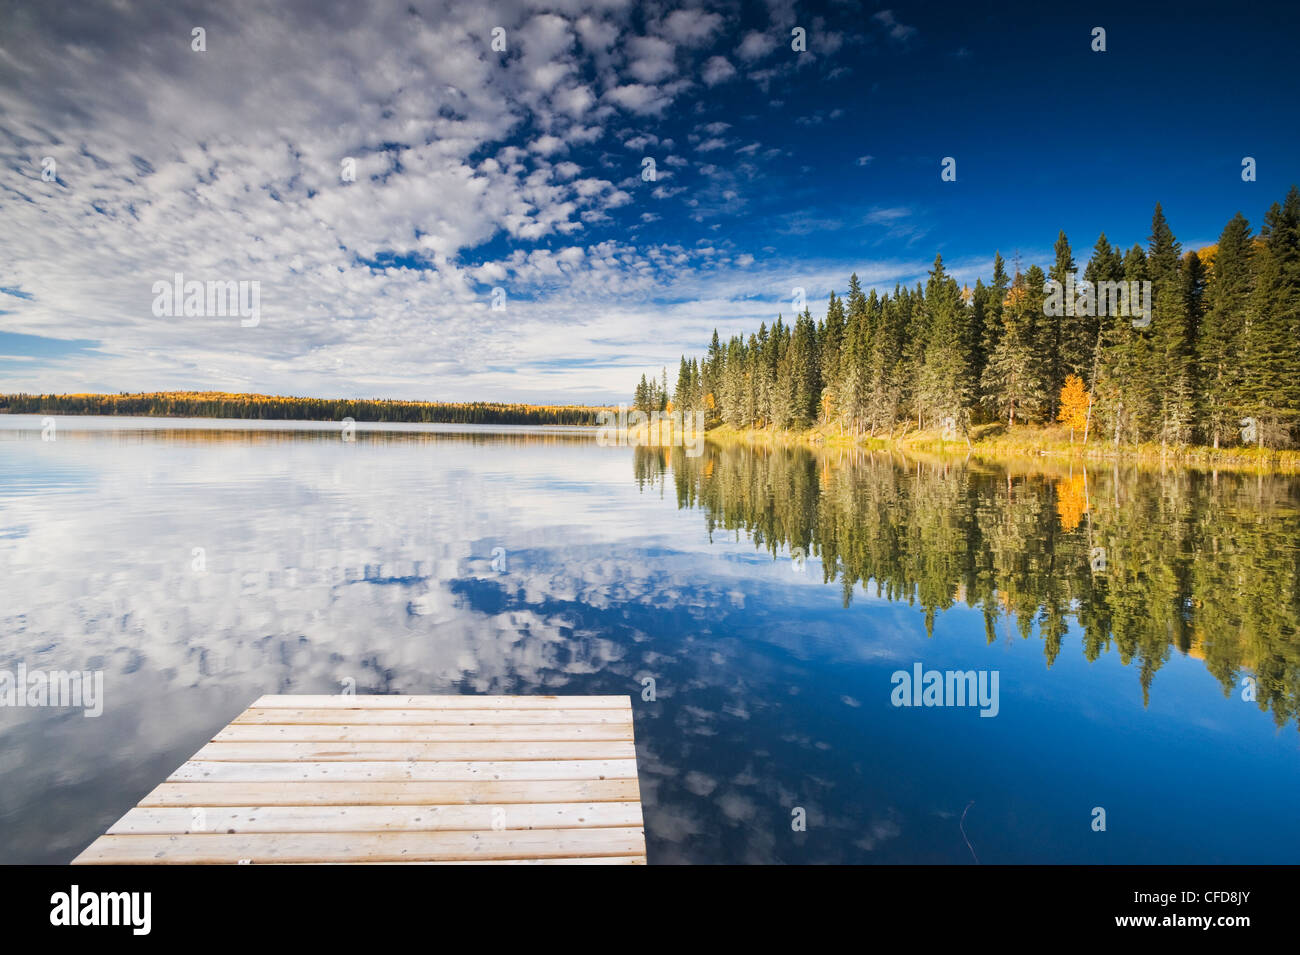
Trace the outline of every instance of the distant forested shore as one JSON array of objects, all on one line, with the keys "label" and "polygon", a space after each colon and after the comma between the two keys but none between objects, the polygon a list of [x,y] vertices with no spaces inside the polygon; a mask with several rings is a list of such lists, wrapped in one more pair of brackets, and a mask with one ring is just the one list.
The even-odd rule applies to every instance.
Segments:
[{"label": "distant forested shore", "polygon": [[490,402],[433,402],[368,399],[327,399],[212,392],[157,392],[132,394],[0,394],[0,413],[224,418],[237,419],[335,421],[351,418],[356,421],[379,422],[594,426],[604,406],[548,405]]},{"label": "distant forested shore", "polygon": [[1217,244],[1185,253],[1157,203],[1147,245],[1121,250],[1101,233],[1081,274],[1065,232],[1058,234],[1051,266],[1008,264],[995,253],[990,281],[960,287],[938,255],[926,282],[884,293],[864,292],[855,274],[844,297],[831,292],[824,317],[816,320],[795,288],[791,324],[778,314],[775,323],[722,340],[716,331],[703,358],[682,358],[673,389],[666,374],[641,378],[632,402],[643,411],[701,412],[724,431],[895,443],[928,431],[965,444],[997,422],[1010,432],[1027,425],[1052,432],[1065,428],[1069,440],[1122,457],[1127,449],[1152,447],[1176,455],[1202,447],[1264,454],[1300,444],[1300,192],[1294,187],[1267,210],[1257,233],[1240,211],[1226,224]]}]

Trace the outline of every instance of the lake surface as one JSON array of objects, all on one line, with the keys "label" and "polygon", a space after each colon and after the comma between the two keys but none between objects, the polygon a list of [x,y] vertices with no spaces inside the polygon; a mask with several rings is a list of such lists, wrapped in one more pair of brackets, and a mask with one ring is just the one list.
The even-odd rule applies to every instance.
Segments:
[{"label": "lake surface", "polygon": [[[598,446],[590,431],[358,425],[351,442],[334,425],[57,418],[52,442],[38,417],[0,416],[0,670],[102,670],[105,708],[97,719],[71,708],[0,707],[0,863],[65,863],[262,693],[336,693],[353,680],[358,693],[625,694],[632,695],[650,862],[1243,863],[1300,861],[1300,734],[1296,720],[1300,676],[1300,481],[1293,477],[1028,464],[1003,468],[972,461],[710,447],[697,459],[672,450]],[[921,669],[997,674],[997,707],[895,706],[896,673]]]}]

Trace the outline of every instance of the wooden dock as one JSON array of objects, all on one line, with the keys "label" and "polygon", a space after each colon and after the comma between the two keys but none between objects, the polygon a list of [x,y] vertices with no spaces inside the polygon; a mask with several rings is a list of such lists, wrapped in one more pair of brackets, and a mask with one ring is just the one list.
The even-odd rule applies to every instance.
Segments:
[{"label": "wooden dock", "polygon": [[645,846],[630,700],[627,696],[270,696],[258,699],[75,859],[73,864],[362,863],[517,864],[645,864]]}]

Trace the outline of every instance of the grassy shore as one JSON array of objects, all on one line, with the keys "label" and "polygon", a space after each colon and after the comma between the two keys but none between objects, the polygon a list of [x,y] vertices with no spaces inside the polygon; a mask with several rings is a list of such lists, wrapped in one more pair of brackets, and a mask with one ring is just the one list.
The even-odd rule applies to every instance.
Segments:
[{"label": "grassy shore", "polygon": [[972,427],[969,444],[963,437],[947,440],[936,430],[916,430],[890,435],[865,436],[840,433],[837,428],[823,427],[805,430],[737,429],[723,424],[707,431],[707,440],[718,445],[743,444],[772,446],[801,446],[836,449],[878,449],[964,457],[968,455],[992,461],[1052,458],[1056,461],[1135,463],[1147,465],[1269,472],[1300,473],[1300,451],[1235,447],[1217,449],[1201,446],[1162,447],[1158,444],[1116,444],[1090,436],[1086,446],[1077,434],[1072,441],[1068,428],[1023,426],[1008,429],[1004,424],[988,424]]}]

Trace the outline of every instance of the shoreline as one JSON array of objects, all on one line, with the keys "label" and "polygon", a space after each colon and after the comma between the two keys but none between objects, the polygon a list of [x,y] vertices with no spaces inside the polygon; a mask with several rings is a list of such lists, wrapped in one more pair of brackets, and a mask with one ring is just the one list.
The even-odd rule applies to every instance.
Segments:
[{"label": "shoreline", "polygon": [[[1300,474],[1300,449],[1218,448],[1200,445],[1161,448],[1157,445],[1114,445],[1108,441],[1071,442],[1063,427],[1018,426],[1009,432],[1000,424],[974,426],[969,446],[964,439],[946,440],[935,430],[910,431],[896,437],[841,434],[828,427],[778,431],[767,428],[740,429],[718,424],[704,431],[704,441],[720,447],[741,444],[752,447],[800,447],[814,451],[873,451],[944,458],[975,458],[995,463],[1045,461],[1061,464],[1126,465],[1291,474]],[[0,421],[9,416],[155,420],[161,423],[186,419],[241,424],[325,426],[341,424],[338,419],[264,418],[188,414],[106,413],[55,411],[16,411],[0,408]],[[599,425],[517,422],[478,422],[361,420],[355,422],[362,431],[384,430],[386,426],[396,426],[395,430],[419,430],[421,426],[449,426],[453,428],[519,428],[576,434],[600,431]]]},{"label": "shoreline", "polygon": [[998,424],[973,427],[969,447],[964,439],[946,440],[935,430],[912,431],[895,437],[840,435],[825,427],[802,430],[738,429],[723,424],[707,430],[705,439],[718,446],[736,445],[779,447],[798,446],[821,451],[878,451],[956,458],[972,457],[994,462],[1051,460],[1057,463],[1078,463],[1092,466],[1130,464],[1152,467],[1174,467],[1204,470],[1228,470],[1267,473],[1300,473],[1300,450],[1286,449],[1218,448],[1200,445],[1162,448],[1158,445],[1119,445],[1090,439],[1086,446],[1079,441],[1070,442],[1066,429],[1019,425],[1009,433],[1003,425]]}]

